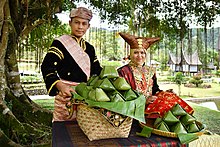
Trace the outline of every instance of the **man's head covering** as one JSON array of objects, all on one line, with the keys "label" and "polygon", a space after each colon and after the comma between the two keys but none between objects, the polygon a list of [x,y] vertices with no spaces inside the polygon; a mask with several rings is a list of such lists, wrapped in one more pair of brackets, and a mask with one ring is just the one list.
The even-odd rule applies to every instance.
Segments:
[{"label": "man's head covering", "polygon": [[79,17],[84,19],[88,19],[90,21],[92,18],[92,11],[87,9],[88,8],[82,7],[77,7],[79,8],[72,9],[69,16],[71,18],[75,17]]},{"label": "man's head covering", "polygon": [[130,45],[130,49],[147,49],[153,44],[160,40],[160,38],[158,37],[153,37],[149,38],[145,37],[139,37],[132,35],[120,32],[121,33],[119,33],[122,38]]}]

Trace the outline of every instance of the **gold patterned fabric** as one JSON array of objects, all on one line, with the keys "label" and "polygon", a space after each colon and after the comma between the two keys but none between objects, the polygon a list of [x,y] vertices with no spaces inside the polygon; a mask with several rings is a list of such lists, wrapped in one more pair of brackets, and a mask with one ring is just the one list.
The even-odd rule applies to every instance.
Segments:
[{"label": "gold patterned fabric", "polygon": [[[67,103],[70,103],[70,99],[71,97],[68,98],[60,96],[58,93],[55,97],[54,104],[53,118],[52,122],[57,121],[71,121],[76,120],[76,105],[72,105],[74,106],[70,108],[69,109],[74,109],[72,110],[68,110],[68,108],[65,106],[69,104]],[[71,86],[73,86],[77,84],[78,83],[62,80],[62,82],[63,82],[70,85]],[[73,112],[72,113],[70,116],[69,112]]]},{"label": "gold patterned fabric", "polygon": [[79,8],[73,9],[71,11],[69,17],[71,18],[75,17],[79,17],[85,19],[91,20],[92,18],[92,11],[87,9],[88,8],[81,7],[77,7]]}]

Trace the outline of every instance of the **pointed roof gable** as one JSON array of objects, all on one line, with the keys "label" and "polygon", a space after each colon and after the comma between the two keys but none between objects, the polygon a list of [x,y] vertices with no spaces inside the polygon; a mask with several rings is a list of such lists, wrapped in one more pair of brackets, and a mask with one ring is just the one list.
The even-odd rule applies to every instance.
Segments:
[{"label": "pointed roof gable", "polygon": [[187,54],[184,52],[183,51],[183,56],[187,64],[192,65],[202,65],[202,64],[198,56],[198,52],[196,51],[191,55]]},{"label": "pointed roof gable", "polygon": [[[196,50],[192,55],[185,53],[187,52],[182,51],[183,56],[183,60],[185,60],[188,65],[202,65],[202,64],[198,56],[198,52]],[[169,62],[172,62],[174,64],[180,64],[181,60],[181,57],[179,56],[175,56],[177,55],[170,53],[172,52],[169,52],[170,60]]]}]

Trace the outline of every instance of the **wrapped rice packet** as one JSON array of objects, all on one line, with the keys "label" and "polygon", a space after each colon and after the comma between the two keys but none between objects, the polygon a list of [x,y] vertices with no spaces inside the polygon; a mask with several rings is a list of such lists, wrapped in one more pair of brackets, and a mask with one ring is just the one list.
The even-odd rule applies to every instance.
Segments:
[{"label": "wrapped rice packet", "polygon": [[91,86],[87,86],[87,84],[83,82],[79,84],[75,87],[75,91],[81,96],[85,98],[89,97],[88,96],[89,91],[93,88]]},{"label": "wrapped rice packet", "polygon": [[103,78],[105,79],[100,79],[95,83],[93,87],[96,88],[101,88],[105,91],[114,91],[115,89],[115,88],[111,82],[110,82],[108,78]]},{"label": "wrapped rice packet", "polygon": [[118,73],[116,69],[116,67],[112,66],[104,66],[99,76],[100,76],[101,79],[106,77],[109,78],[114,78],[119,77]]},{"label": "wrapped rice packet", "polygon": [[177,124],[171,127],[171,131],[177,133],[177,134],[182,133],[186,134],[187,132],[185,128],[181,123],[182,122],[178,122]]},{"label": "wrapped rice packet", "polygon": [[163,131],[169,132],[170,131],[168,125],[166,123],[162,121],[158,126],[157,129]]},{"label": "wrapped rice packet", "polygon": [[126,101],[128,101],[133,100],[137,98],[137,94],[135,93],[133,89],[129,89],[128,91],[125,91],[123,95]]},{"label": "wrapped rice packet", "polygon": [[109,99],[110,97],[111,102],[124,102],[123,96],[117,91],[113,91],[113,92],[108,93]]},{"label": "wrapped rice packet", "polygon": [[187,129],[189,133],[199,132],[200,131],[196,123],[194,122],[192,123],[188,125],[187,124]]},{"label": "wrapped rice packet", "polygon": [[168,125],[172,125],[180,121],[179,120],[179,119],[176,118],[171,111],[168,111],[163,118],[164,122],[166,122]]},{"label": "wrapped rice packet", "polygon": [[110,99],[106,94],[101,88],[97,88],[93,89],[89,92],[88,97],[88,98],[93,100],[96,101],[103,102],[110,101]]},{"label": "wrapped rice packet", "polygon": [[121,90],[127,90],[131,89],[131,87],[123,77],[118,77],[114,82],[113,80],[113,85],[114,85],[116,89],[120,91]]},{"label": "wrapped rice packet", "polygon": [[187,113],[187,114],[181,117],[180,120],[185,126],[189,124],[194,122],[196,119],[191,115]]},{"label": "wrapped rice packet", "polygon": [[159,117],[158,116],[154,122],[153,126],[155,127],[153,128],[158,128],[158,125],[162,122],[162,118]]},{"label": "wrapped rice packet", "polygon": [[180,116],[185,115],[188,113],[178,104],[177,104],[171,109],[172,113],[176,116]]},{"label": "wrapped rice packet", "polygon": [[99,76],[91,76],[87,82],[87,85],[93,86],[98,80],[99,78]]}]

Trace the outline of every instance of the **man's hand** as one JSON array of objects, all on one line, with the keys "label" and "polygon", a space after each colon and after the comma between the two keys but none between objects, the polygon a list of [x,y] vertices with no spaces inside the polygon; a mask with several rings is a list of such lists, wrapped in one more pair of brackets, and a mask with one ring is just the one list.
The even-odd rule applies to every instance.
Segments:
[{"label": "man's hand", "polygon": [[75,92],[70,86],[69,84],[64,83],[61,81],[60,81],[56,83],[56,86],[59,91],[59,95],[63,97],[71,97],[72,96],[71,92]]}]

